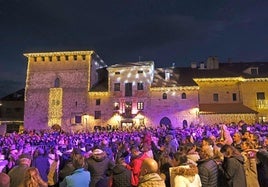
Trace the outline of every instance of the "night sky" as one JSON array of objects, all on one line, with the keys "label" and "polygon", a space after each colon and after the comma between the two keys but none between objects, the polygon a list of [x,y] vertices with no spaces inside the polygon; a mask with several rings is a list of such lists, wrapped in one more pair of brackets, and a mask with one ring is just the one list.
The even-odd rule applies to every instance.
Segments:
[{"label": "night sky", "polygon": [[208,56],[217,56],[221,62],[226,62],[229,57],[234,61],[268,61],[268,0],[161,0],[32,0],[0,0],[0,97],[25,87],[27,60],[22,53],[70,50],[94,50],[108,65],[142,60],[154,60],[157,67],[169,67],[173,62],[177,66],[190,66],[191,62],[198,62],[205,61]]}]

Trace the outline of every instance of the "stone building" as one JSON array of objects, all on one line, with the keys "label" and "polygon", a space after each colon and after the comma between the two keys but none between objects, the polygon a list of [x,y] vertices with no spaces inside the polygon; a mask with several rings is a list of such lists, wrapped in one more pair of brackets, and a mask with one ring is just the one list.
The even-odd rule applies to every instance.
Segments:
[{"label": "stone building", "polygon": [[220,63],[216,57],[209,57],[205,63],[194,63],[189,67],[176,67],[156,68],[153,61],[136,62],[112,65],[108,67],[94,51],[71,51],[67,52],[33,53],[25,54],[28,59],[28,63],[25,93],[25,102],[24,125],[26,129],[45,129],[59,124],[64,130],[75,131],[86,129],[91,130],[96,126],[104,127],[123,128],[166,125],[175,128],[193,124],[212,124],[222,122],[229,123],[243,120],[249,123],[268,121],[268,103],[265,97],[268,92],[268,66],[264,63]]}]

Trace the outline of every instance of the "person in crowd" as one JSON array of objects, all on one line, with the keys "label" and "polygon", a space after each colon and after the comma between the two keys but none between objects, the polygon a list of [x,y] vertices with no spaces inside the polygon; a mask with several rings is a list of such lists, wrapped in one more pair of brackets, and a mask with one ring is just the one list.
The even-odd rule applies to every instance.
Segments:
[{"label": "person in crowd", "polygon": [[57,148],[51,148],[49,154],[48,153],[49,168],[48,177],[47,175],[48,179],[48,183],[49,187],[56,187],[57,183],[58,183],[59,161],[59,155],[57,151],[58,151]]},{"label": "person in crowd", "polygon": [[7,172],[11,170],[12,168],[18,164],[17,161],[19,156],[19,152],[16,148],[16,145],[15,144],[11,145],[9,152],[8,159],[7,169],[6,167],[7,171]]},{"label": "person in crowd", "polygon": [[109,178],[111,174],[112,170],[112,169],[114,166],[115,165],[113,161],[109,159],[104,151],[100,149],[96,148],[95,148],[92,153],[92,156],[86,160],[87,166],[88,168],[86,169],[90,172],[91,176],[91,180],[90,187],[94,187],[104,185],[102,186],[107,186],[109,183]]},{"label": "person in crowd", "polygon": [[220,124],[220,133],[219,138],[217,144],[222,145],[220,146],[227,145],[231,145],[233,142],[233,140],[231,136],[230,132],[225,124]]},{"label": "person in crowd", "polygon": [[10,177],[5,173],[1,172],[0,175],[0,187],[9,187],[10,185]]},{"label": "person in crowd", "polygon": [[121,143],[117,143],[119,144],[118,147],[117,153],[115,155],[115,160],[118,160],[124,158],[124,160],[128,165],[130,162],[130,158],[131,156],[129,148],[129,143],[127,142],[119,142]]},{"label": "person in crowd", "polygon": [[8,174],[10,178],[10,187],[19,187],[19,185],[22,185],[23,180],[24,182],[24,177],[27,169],[30,167],[31,163],[31,155],[27,154],[22,154],[21,156],[20,154],[19,160],[18,158],[19,163],[18,165],[11,169],[8,173]]},{"label": "person in crowd", "polygon": [[197,166],[188,163],[187,156],[184,152],[176,152],[174,155],[174,166],[176,167],[171,168],[171,173],[170,171],[171,179],[171,187],[185,187],[189,186],[194,187],[201,187],[201,180],[199,175]]},{"label": "person in crowd", "polygon": [[21,185],[17,187],[48,187],[48,184],[44,181],[42,179],[37,168],[33,167],[29,167],[26,171],[25,174],[24,179]]},{"label": "person in crowd", "polygon": [[246,187],[246,179],[244,167],[244,159],[240,152],[232,146],[225,144],[221,149],[222,154],[223,152],[224,158],[221,169],[222,175],[223,173],[224,181],[226,182],[225,186],[228,187],[237,187],[241,186]]},{"label": "person in crowd", "polygon": [[187,156],[188,162],[193,163],[191,164],[197,165],[197,162],[200,158],[199,154],[196,150],[197,148],[195,144],[191,143],[186,143],[188,144],[184,145],[186,150],[185,151],[187,152],[185,152]]},{"label": "person in crowd", "polygon": [[74,168],[75,169],[71,175],[65,177],[63,181],[60,183],[60,187],[89,187],[90,181],[91,179],[90,172],[84,169],[85,162],[84,158],[82,154],[74,154],[72,157],[72,161]]},{"label": "person in crowd", "polygon": [[0,172],[2,172],[6,171],[6,167],[8,163],[8,160],[5,159],[5,154],[4,156],[1,152],[0,155]]},{"label": "person in crowd", "polygon": [[242,139],[243,141],[250,140],[250,132],[249,131],[245,131],[243,135],[242,133]]},{"label": "person in crowd", "polygon": [[258,175],[258,179],[260,186],[261,187],[267,187],[268,185],[268,152],[265,150],[260,150],[256,153],[256,157],[258,161],[257,167]]},{"label": "person in crowd", "polygon": [[241,145],[242,152],[241,153],[244,158],[244,166],[246,178],[247,187],[259,187],[258,176],[257,170],[256,155],[257,150],[255,149],[252,143],[248,141],[244,141]]},{"label": "person in crowd", "polygon": [[205,137],[202,139],[201,146],[201,150],[207,150],[205,151],[210,153],[208,154],[214,156],[214,154],[213,143],[211,139],[207,137]]},{"label": "person in crowd", "polygon": [[153,186],[158,187],[164,187],[166,186],[164,181],[160,176],[158,173],[158,165],[156,161],[154,159],[150,158],[147,158],[143,160],[141,167],[140,177],[138,186],[141,187],[149,187]]},{"label": "person in crowd", "polygon": [[242,136],[247,130],[248,125],[243,121],[245,120],[241,120],[238,122],[238,126],[239,130],[241,132]]},{"label": "person in crowd", "polygon": [[69,151],[66,153],[62,155],[65,155],[65,159],[64,157],[65,161],[66,159],[65,164],[61,170],[60,168],[59,175],[59,182],[63,181],[65,177],[72,174],[72,173],[75,169],[72,162],[73,158],[73,156],[77,154],[81,154],[81,150],[76,148],[72,148],[70,153]]},{"label": "person in crowd", "polygon": [[125,160],[122,156],[121,160],[120,158],[116,161],[116,165],[114,166],[112,170],[111,181],[112,184],[110,185],[113,187],[131,187],[131,171],[126,168],[123,164],[125,161]]},{"label": "person in crowd", "polygon": [[132,175],[131,178],[131,183],[133,187],[134,187],[138,186],[139,180],[139,176],[140,174],[142,161],[146,158],[149,158],[147,154],[143,153],[140,151],[138,146],[134,145],[130,148],[131,154],[131,160],[130,164],[128,164],[124,163],[125,166],[130,170]]},{"label": "person in crowd", "polygon": [[166,136],[165,140],[165,144],[164,147],[166,148],[164,148],[167,153],[170,154],[168,153],[175,154],[173,153],[177,152],[179,145],[179,144],[176,138],[174,138],[174,136],[170,134]]},{"label": "person in crowd", "polygon": [[39,172],[42,179],[43,180],[46,182],[48,182],[48,175],[50,166],[48,158],[46,153],[44,149],[40,147],[35,150],[35,152],[34,157],[32,161],[32,166],[37,168]]},{"label": "person in crowd", "polygon": [[158,164],[161,177],[165,180],[165,182],[166,186],[169,187],[170,185],[170,169],[173,165],[172,159],[171,156],[165,153],[164,153],[159,157]]},{"label": "person in crowd", "polygon": [[109,159],[114,161],[114,155],[112,150],[110,146],[109,145],[109,141],[105,139],[103,141],[102,139],[101,146],[101,150],[105,151],[106,154]]},{"label": "person in crowd", "polygon": [[203,149],[199,151],[200,159],[197,163],[198,163],[198,173],[200,177],[202,185],[202,186],[207,187],[217,187],[218,185],[218,165],[214,159],[213,161],[213,155],[211,155],[211,152],[207,149]]},{"label": "person in crowd", "polygon": [[220,151],[221,147],[218,146],[216,142],[217,142],[217,137],[216,139],[215,135],[211,135],[209,136],[211,147],[212,145],[213,151],[213,156],[214,154],[213,159],[217,162],[222,162],[224,157],[223,156],[223,155]]},{"label": "person in crowd", "polygon": [[266,150],[267,152],[268,150],[268,135],[267,135],[263,137],[262,149]]},{"label": "person in crowd", "polygon": [[239,151],[241,152],[242,151],[241,148],[242,138],[242,134],[239,132],[235,132],[233,135],[233,141],[232,145]]}]

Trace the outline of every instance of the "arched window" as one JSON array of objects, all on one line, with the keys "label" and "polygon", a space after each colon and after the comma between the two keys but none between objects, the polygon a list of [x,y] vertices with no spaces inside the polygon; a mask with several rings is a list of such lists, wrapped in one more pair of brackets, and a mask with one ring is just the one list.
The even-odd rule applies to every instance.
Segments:
[{"label": "arched window", "polygon": [[167,99],[167,95],[168,94],[164,93],[163,92],[162,99]]},{"label": "arched window", "polygon": [[59,88],[60,86],[60,79],[57,77],[54,82],[54,87]]},{"label": "arched window", "polygon": [[182,93],[181,95],[181,99],[186,99],[186,93]]}]

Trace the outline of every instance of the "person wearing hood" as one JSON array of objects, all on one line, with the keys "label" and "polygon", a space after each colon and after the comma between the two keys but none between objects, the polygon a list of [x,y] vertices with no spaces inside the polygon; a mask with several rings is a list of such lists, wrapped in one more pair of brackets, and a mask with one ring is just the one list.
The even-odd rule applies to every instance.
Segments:
[{"label": "person wearing hood", "polygon": [[91,180],[90,187],[104,186],[108,186],[109,180],[109,175],[111,175],[112,168],[114,167],[114,162],[108,158],[106,154],[103,150],[96,148],[95,148],[92,153],[92,155],[91,157],[87,159],[86,163],[87,163],[88,170],[91,174]]},{"label": "person wearing hood", "polygon": [[194,187],[200,187],[202,186],[200,177],[198,173],[198,169],[196,165],[190,164],[187,160],[187,155],[183,152],[176,152],[174,155],[174,165],[178,167],[174,167],[170,168],[171,182],[171,187],[185,187],[189,186]]},{"label": "person wearing hood", "polygon": [[244,159],[240,152],[232,146],[225,144],[221,149],[222,154],[223,152],[224,157],[223,164],[222,162],[222,167],[220,167],[222,173],[224,178],[224,182],[225,180],[227,184],[222,185],[228,187],[245,187],[247,186],[246,181],[246,179],[244,167]]},{"label": "person wearing hood", "polygon": [[163,180],[157,172],[158,172],[158,165],[156,161],[154,159],[150,158],[145,158],[147,159],[144,159],[141,166],[141,170],[138,187],[152,187],[150,186],[159,187],[166,187],[164,180]]}]

